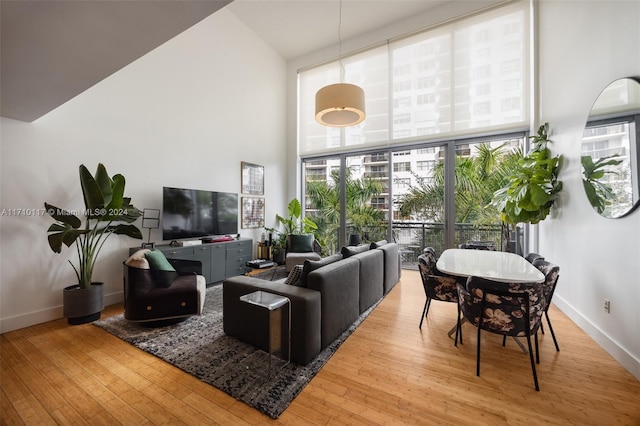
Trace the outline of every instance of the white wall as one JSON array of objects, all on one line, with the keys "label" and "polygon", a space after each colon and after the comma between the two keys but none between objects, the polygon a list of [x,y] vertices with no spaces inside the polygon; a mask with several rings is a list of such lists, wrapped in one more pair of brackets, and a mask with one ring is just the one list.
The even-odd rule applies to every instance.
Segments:
[{"label": "white wall", "polygon": [[[604,219],[591,208],[582,189],[580,160],[581,136],[590,108],[602,89],[612,81],[621,77],[640,76],[640,1],[540,1],[539,5],[539,82],[540,122],[549,122],[552,130],[552,150],[565,157],[561,176],[564,186],[561,202],[553,217],[540,225],[539,252],[562,268],[555,297],[556,304],[633,374],[640,379],[640,259],[640,210],[622,219]],[[607,314],[603,307],[605,297],[611,301],[611,313]]]},{"label": "white wall", "polygon": [[[286,67],[285,61],[227,10],[221,10],[35,122],[27,123],[6,119],[1,120],[1,181],[0,204],[2,209],[41,209],[45,200],[60,207],[81,209],[83,205],[78,177],[78,166],[83,163],[92,171],[102,161],[110,174],[121,173],[127,178],[126,193],[138,208],[161,208],[162,185],[240,193],[240,161],[265,165],[265,190],[267,226],[274,226],[272,218],[286,207],[285,193]],[[5,216],[0,217],[0,333],[61,317],[62,288],[78,281],[66,259],[74,259],[75,251],[67,249],[60,255],[54,254],[47,245],[46,230],[53,220],[43,216]],[[128,247],[138,245],[141,241],[113,236],[102,252],[93,279],[105,282],[106,304],[122,301],[122,262],[126,257]],[[263,229],[240,230],[243,236],[259,238]],[[161,241],[161,231],[152,232],[152,240]]]},{"label": "white wall", "polygon": [[[610,82],[620,77],[640,75],[640,0],[604,1],[541,1],[535,0],[539,25],[537,33],[539,47],[538,112],[539,122],[532,123],[532,129],[548,120],[552,129],[552,150],[563,155],[564,162],[561,177],[565,186],[559,206],[533,235],[539,234],[538,251],[561,267],[561,276],[554,300],[560,308],[633,374],[640,379],[640,310],[637,306],[640,294],[640,209],[626,218],[614,220],[602,218],[593,211],[584,194],[580,177],[580,148],[582,131],[590,108],[601,90]],[[347,53],[469,13],[491,3],[469,2],[449,2],[435,10],[343,43],[343,52]],[[296,70],[336,58],[338,47],[323,50],[288,63],[288,100],[287,149],[291,158],[297,155],[296,100]],[[292,160],[287,167],[287,189],[289,196],[298,196],[300,189],[299,170]],[[606,314],[603,308],[604,298],[611,300],[611,314]]]}]

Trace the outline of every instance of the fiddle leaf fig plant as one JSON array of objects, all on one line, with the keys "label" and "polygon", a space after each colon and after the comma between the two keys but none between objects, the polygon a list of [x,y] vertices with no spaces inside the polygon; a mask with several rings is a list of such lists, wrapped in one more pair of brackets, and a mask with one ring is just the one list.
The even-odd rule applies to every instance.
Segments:
[{"label": "fiddle leaf fig plant", "polygon": [[562,187],[562,183],[558,179],[561,162],[561,156],[552,156],[547,144],[551,142],[548,137],[549,123],[540,126],[536,135],[530,136],[533,146],[526,156],[519,160],[518,165],[513,174],[509,177],[508,184],[494,193],[491,203],[500,213],[502,221],[508,224],[527,223],[536,224],[547,217]]},{"label": "fiddle leaf fig plant", "polygon": [[[56,221],[47,229],[49,246],[56,253],[61,253],[63,244],[68,247],[75,243],[78,257],[78,267],[69,261],[75,272],[80,288],[90,288],[92,281],[93,268],[101,249],[109,236],[113,234],[123,235],[142,240],[142,233],[136,226],[132,225],[141,215],[141,211],[131,204],[131,199],[124,196],[125,184],[125,178],[119,173],[110,178],[103,164],[99,164],[94,177],[83,164],[79,167],[80,182],[84,199],[85,209],[81,212],[62,209],[46,202],[44,204],[46,211]],[[84,223],[75,213],[83,213],[79,216],[85,216]]]},{"label": "fiddle leaf fig plant", "polygon": [[607,174],[619,174],[614,170],[610,169],[610,166],[617,166],[623,162],[616,153],[614,155],[603,157],[594,162],[592,156],[582,156],[581,161],[583,169],[583,183],[584,189],[590,203],[599,214],[603,213],[607,206],[616,198],[610,186],[600,180]]}]

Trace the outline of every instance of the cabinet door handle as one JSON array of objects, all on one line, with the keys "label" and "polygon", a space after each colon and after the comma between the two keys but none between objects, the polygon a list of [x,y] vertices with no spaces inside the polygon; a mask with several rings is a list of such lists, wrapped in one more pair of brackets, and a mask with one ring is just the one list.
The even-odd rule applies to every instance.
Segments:
[{"label": "cabinet door handle", "polygon": [[169,251],[168,253],[171,255],[173,255],[177,253],[176,251]]}]

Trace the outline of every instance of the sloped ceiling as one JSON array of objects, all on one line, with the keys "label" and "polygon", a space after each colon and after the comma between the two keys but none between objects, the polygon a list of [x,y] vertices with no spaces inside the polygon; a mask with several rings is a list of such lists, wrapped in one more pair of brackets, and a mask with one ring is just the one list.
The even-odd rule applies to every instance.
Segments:
[{"label": "sloped ceiling", "polygon": [[31,122],[57,107],[190,27],[226,5],[233,0],[176,0],[119,1],[115,0],[67,1],[55,0],[34,1],[29,0],[1,0],[0,5],[0,116]]}]

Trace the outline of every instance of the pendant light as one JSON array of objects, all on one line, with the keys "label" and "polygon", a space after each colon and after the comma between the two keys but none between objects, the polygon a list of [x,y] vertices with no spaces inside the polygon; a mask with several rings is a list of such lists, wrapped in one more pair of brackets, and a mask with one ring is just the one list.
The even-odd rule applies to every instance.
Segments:
[{"label": "pendant light", "polygon": [[342,0],[340,0],[340,11],[338,31],[339,45],[340,50],[339,55],[339,62],[341,70],[341,82],[329,85],[322,88],[316,93],[316,120],[319,124],[332,127],[346,127],[356,125],[365,120],[365,98],[363,89],[356,85],[345,83],[342,82],[344,78],[344,68],[342,64],[342,41],[340,32],[342,19]]}]

